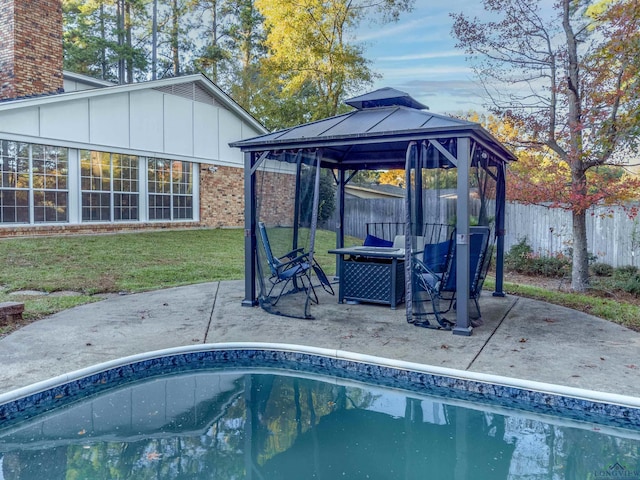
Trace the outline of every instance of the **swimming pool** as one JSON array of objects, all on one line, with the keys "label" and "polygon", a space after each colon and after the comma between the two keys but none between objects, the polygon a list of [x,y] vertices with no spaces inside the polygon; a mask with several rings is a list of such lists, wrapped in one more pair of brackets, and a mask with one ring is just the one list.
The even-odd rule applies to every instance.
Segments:
[{"label": "swimming pool", "polygon": [[336,351],[287,345],[229,344],[174,349],[130,357],[60,377],[0,397],[0,478],[374,478],[428,478],[474,478],[516,478],[525,474],[539,478],[578,478],[614,476],[638,479],[640,443],[640,410],[637,399],[431,367]]}]

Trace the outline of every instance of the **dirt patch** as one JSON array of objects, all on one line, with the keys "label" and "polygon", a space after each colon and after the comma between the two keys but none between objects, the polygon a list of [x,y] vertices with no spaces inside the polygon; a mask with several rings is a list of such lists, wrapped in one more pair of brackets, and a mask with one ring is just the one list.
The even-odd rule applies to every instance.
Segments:
[{"label": "dirt patch", "polygon": [[515,272],[506,272],[504,275],[504,281],[506,282],[539,287],[547,290],[566,291],[570,291],[571,280],[568,278],[537,277],[520,274]]}]

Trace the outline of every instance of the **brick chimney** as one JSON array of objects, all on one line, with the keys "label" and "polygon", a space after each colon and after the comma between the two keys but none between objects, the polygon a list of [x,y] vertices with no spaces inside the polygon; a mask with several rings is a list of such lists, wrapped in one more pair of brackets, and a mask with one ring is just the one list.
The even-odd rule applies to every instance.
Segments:
[{"label": "brick chimney", "polygon": [[63,92],[62,0],[0,0],[0,100]]}]

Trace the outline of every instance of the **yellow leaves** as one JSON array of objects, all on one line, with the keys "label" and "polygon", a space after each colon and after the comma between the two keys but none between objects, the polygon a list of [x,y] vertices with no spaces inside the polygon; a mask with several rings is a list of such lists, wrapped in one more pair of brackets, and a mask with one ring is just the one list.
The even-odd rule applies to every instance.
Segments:
[{"label": "yellow leaves", "polygon": [[385,184],[397,186],[403,186],[405,182],[405,170],[388,170],[380,173],[379,177],[379,181],[381,184]]}]

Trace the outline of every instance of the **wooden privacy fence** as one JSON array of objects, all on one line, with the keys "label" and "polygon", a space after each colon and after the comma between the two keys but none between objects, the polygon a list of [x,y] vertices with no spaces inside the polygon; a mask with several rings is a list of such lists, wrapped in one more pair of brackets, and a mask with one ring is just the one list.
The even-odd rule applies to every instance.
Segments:
[{"label": "wooden privacy fence", "polygon": [[[507,202],[506,206],[505,225],[505,252],[524,237],[536,253],[545,256],[566,253],[572,245],[572,221],[571,212],[555,208]],[[591,254],[596,255],[599,261],[615,266],[634,265],[640,267],[640,224],[638,219],[631,219],[623,208],[598,207],[591,210],[587,218],[588,247]],[[374,199],[348,198],[345,202],[344,226],[346,235],[364,239],[366,235],[366,224],[380,222],[404,222],[404,199]],[[436,209],[431,206],[426,223],[439,223],[448,218],[455,218],[455,198],[444,198],[440,196],[426,199],[425,205],[435,205]],[[337,227],[337,214],[326,223],[325,227],[334,231]],[[479,206],[472,202],[471,215],[477,214]],[[493,212],[493,204],[488,211]]]},{"label": "wooden privacy fence", "polygon": [[[367,232],[366,227],[367,223],[405,222],[404,198],[387,199],[369,199],[350,197],[345,200],[345,211],[344,220],[345,234],[362,239],[366,237]],[[425,193],[425,204],[430,206],[423,223],[430,224],[443,223],[443,219],[455,218],[456,203],[455,191],[444,190],[439,192],[431,192]],[[337,229],[338,221],[337,211],[326,224],[326,228],[333,230]],[[471,212],[476,214],[476,210]]]},{"label": "wooden privacy fence", "polygon": [[[517,203],[508,203],[506,207],[505,229],[506,228],[505,246],[507,250],[523,238],[527,237],[527,243],[532,246],[534,251],[546,256],[567,252],[573,242],[571,212],[560,209],[533,205],[525,205]],[[588,212],[587,221],[588,251],[597,257],[597,261],[609,264],[615,267],[629,265],[640,266],[640,226],[637,218],[632,220],[622,207],[595,207]]]}]

